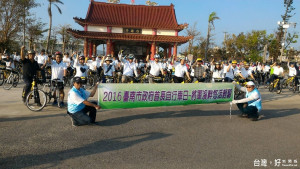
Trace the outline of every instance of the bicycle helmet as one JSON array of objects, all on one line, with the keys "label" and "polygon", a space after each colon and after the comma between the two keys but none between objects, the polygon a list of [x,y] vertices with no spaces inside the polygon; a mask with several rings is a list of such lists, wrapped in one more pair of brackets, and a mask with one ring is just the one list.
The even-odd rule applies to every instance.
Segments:
[{"label": "bicycle helmet", "polygon": [[215,65],[220,65],[220,63],[218,62],[216,62]]},{"label": "bicycle helmet", "polygon": [[160,58],[159,54],[155,54],[154,57],[156,59],[160,59]]},{"label": "bicycle helmet", "polygon": [[56,52],[55,55],[59,55],[62,56],[62,53],[60,52]]},{"label": "bicycle helmet", "polygon": [[202,60],[203,59],[199,58],[198,57],[197,62],[202,62]]},{"label": "bicycle helmet", "polygon": [[234,60],[233,59],[232,64],[237,64],[237,62],[238,61]]},{"label": "bicycle helmet", "polygon": [[134,59],[134,55],[133,54],[129,54],[128,57],[130,59]]},{"label": "bicycle helmet", "polygon": [[79,55],[79,60],[83,58],[84,60],[85,58],[84,54],[83,56],[82,54],[80,57]]}]

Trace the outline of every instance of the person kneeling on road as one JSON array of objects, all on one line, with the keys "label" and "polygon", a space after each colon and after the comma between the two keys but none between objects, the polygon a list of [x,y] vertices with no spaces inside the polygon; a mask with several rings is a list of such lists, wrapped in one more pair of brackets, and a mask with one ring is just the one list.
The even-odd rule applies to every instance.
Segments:
[{"label": "person kneeling on road", "polygon": [[254,82],[250,81],[248,81],[246,87],[242,87],[234,82],[233,83],[238,89],[244,92],[246,92],[246,98],[239,100],[233,100],[232,102],[233,104],[237,104],[237,106],[242,113],[240,116],[243,117],[247,117],[251,119],[253,121],[257,121],[259,116],[258,112],[260,112],[262,108],[261,99],[261,95],[257,88],[255,88],[255,86]]},{"label": "person kneeling on road", "polygon": [[[71,117],[72,123],[73,126],[77,126],[91,124],[95,123],[96,115],[96,109],[100,109],[100,105],[99,107],[95,102],[91,102],[87,101],[88,98],[94,96],[96,92],[98,85],[98,83],[96,84],[91,93],[82,88],[82,79],[79,77],[74,77],[73,81],[74,85],[68,94],[68,113]],[[86,114],[89,112],[89,115]]]}]

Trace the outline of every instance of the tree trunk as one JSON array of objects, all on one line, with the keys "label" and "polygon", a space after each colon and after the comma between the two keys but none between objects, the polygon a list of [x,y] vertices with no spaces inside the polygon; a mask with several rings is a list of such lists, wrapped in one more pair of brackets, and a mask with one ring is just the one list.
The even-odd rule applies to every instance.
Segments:
[{"label": "tree trunk", "polygon": [[49,8],[48,6],[49,10],[48,8],[49,12],[49,26],[48,35],[46,49],[46,53],[49,54],[48,52],[50,39],[51,35],[52,21],[51,5],[51,0],[49,3]]},{"label": "tree trunk", "polygon": [[26,34],[25,36],[26,32],[26,25],[25,27],[26,19],[25,13],[24,11],[23,22],[23,46],[25,46],[25,40],[26,36],[25,38]]},{"label": "tree trunk", "polygon": [[208,49],[209,45],[210,33],[210,22],[208,25],[208,29],[206,42],[205,53],[205,62],[207,59]]}]

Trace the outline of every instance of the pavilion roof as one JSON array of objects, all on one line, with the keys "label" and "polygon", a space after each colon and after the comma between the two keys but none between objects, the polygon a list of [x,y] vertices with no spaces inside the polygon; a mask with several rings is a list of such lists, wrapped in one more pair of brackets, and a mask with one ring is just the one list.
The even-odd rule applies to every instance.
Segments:
[{"label": "pavilion roof", "polygon": [[96,2],[93,0],[91,0],[87,14],[85,19],[75,17],[74,20],[79,24],[83,26],[85,25],[104,26],[126,27],[133,28],[165,29],[182,30],[189,25],[187,24],[183,24],[179,25],[176,18],[174,6],[172,3],[170,6],[153,6],[139,5],[117,4],[100,2]]},{"label": "pavilion roof", "polygon": [[67,32],[71,33],[74,37],[79,38],[84,38],[95,39],[104,40],[108,39],[115,40],[137,41],[153,42],[172,43],[177,43],[182,44],[188,42],[193,37],[175,36],[169,36],[153,35],[133,34],[128,34],[112,33],[100,32],[82,31],[70,29],[68,29]]}]

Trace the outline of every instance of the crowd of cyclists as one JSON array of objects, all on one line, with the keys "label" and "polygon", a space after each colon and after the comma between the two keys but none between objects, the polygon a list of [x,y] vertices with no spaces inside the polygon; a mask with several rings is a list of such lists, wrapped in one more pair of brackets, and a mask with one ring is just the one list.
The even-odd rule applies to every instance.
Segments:
[{"label": "crowd of cyclists", "polygon": [[[11,55],[5,51],[0,58],[2,67],[0,71],[1,77],[5,82],[5,77],[3,76],[4,66],[6,70],[14,70],[21,74],[25,85],[23,95],[23,101],[30,90],[33,77],[33,74],[38,74],[42,84],[56,80],[61,100],[64,100],[64,86],[73,84],[72,81],[73,77],[80,77],[85,85],[94,86],[97,82],[104,83],[210,83],[231,82],[236,81],[242,84],[250,80],[255,82],[256,86],[263,85],[267,86],[273,83],[276,79],[280,79],[276,87],[279,92],[281,88],[285,74],[282,64],[276,62],[272,63],[248,62],[234,60],[224,61],[215,61],[213,58],[210,62],[206,62],[199,57],[193,62],[187,59],[187,57],[180,55],[176,57],[165,58],[155,53],[153,60],[150,57],[151,53],[144,59],[138,59],[132,54],[125,55],[121,50],[117,56],[96,56],[86,57],[79,52],[67,53],[56,52],[53,56],[46,54],[44,49],[38,52],[31,50],[25,53],[23,46],[20,54],[16,52]],[[293,87],[295,91],[299,90],[299,80],[300,72],[298,63],[293,63],[287,62],[288,76],[293,78],[289,85]]]}]

